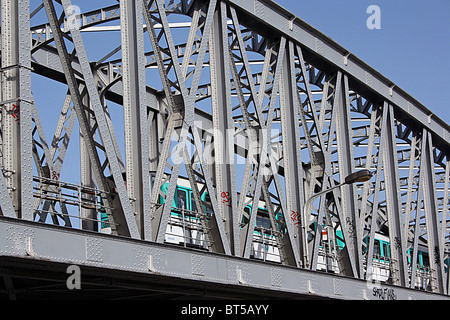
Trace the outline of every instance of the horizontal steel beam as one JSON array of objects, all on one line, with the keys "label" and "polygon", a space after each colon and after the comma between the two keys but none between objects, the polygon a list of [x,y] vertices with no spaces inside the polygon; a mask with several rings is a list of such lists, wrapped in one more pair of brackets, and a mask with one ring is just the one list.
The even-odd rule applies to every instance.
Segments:
[{"label": "horizontal steel beam", "polygon": [[[165,279],[169,284],[172,279],[181,279],[237,286],[241,287],[243,291],[250,290],[271,290],[303,296],[320,297],[336,299],[360,299],[369,300],[392,299],[404,300],[413,299],[449,299],[448,296],[378,283],[367,282],[362,280],[286,266],[198,250],[139,240],[78,230],[62,228],[15,219],[0,217],[0,248],[2,248],[0,259],[9,258],[19,258],[23,264],[42,263],[61,263],[89,267],[95,267],[107,270],[126,271],[144,275],[151,275]],[[83,278],[81,273],[81,284]]]}]

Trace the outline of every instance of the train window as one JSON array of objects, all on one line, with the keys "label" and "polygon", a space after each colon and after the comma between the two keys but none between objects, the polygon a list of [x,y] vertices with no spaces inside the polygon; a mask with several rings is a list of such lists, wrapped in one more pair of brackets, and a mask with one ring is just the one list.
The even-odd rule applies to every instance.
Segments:
[{"label": "train window", "polygon": [[269,219],[259,216],[257,216],[256,219],[256,226],[262,228],[266,229],[267,230],[271,229],[271,224]]},{"label": "train window", "polygon": [[208,193],[206,193],[205,196],[205,203],[207,203],[208,204],[204,206],[206,210],[206,214],[208,218],[211,218],[213,215],[213,210],[211,208],[211,201],[210,197]]},{"label": "train window", "polygon": [[383,256],[387,258],[390,257],[389,247],[387,243],[383,243]]},{"label": "train window", "polygon": [[380,242],[379,240],[375,240],[374,243],[374,250],[373,254],[377,256],[379,256],[381,254],[380,249]]},{"label": "train window", "polygon": [[187,206],[187,196],[186,191],[178,189],[177,192],[177,207],[181,209],[187,209],[186,204]]},{"label": "train window", "polygon": [[423,266],[430,266],[429,257],[428,253],[425,252],[421,252],[422,256]]},{"label": "train window", "polygon": [[195,202],[194,197],[191,192],[191,210],[195,212],[197,211],[197,207]]},{"label": "train window", "polygon": [[[168,185],[170,184],[166,183],[162,185],[160,189],[166,196],[168,192]],[[158,199],[158,203],[160,204],[164,204],[165,203],[165,199],[161,194]]]}]

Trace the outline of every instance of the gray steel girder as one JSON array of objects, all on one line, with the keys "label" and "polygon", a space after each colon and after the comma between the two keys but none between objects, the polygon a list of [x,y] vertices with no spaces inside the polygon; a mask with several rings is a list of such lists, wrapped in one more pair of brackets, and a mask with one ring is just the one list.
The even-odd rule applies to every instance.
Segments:
[{"label": "gray steel girder", "polygon": [[[372,299],[387,298],[409,299],[446,297],[449,293],[450,219],[450,127],[407,93],[326,36],[269,0],[128,0],[74,16],[75,0],[1,0],[2,33],[0,161],[3,174],[0,178],[0,255],[33,261],[38,259],[198,281],[297,294],[336,298]],[[67,85],[67,93],[51,145],[45,138],[46,116],[32,97],[31,66],[35,73]],[[80,129],[80,181],[59,182],[61,174],[74,169],[64,164],[76,119]],[[92,45],[82,34],[91,30],[103,37],[108,30],[120,31],[120,45],[112,49],[97,48],[101,60],[88,61],[87,49]],[[339,184],[351,173],[363,168],[373,172],[371,179],[350,185]],[[123,123],[124,140],[119,132],[107,100],[124,107],[118,112]],[[189,210],[178,202],[179,183],[189,188]],[[381,263],[380,238],[391,247]],[[34,16],[40,24],[29,28]],[[75,215],[70,207],[74,204],[79,212]],[[112,235],[100,234],[110,227]],[[64,193],[64,187],[78,195]]]},{"label": "gray steel girder", "polygon": [[210,253],[200,250],[188,249],[146,241],[136,241],[129,238],[113,237],[74,229],[70,231],[49,225],[29,223],[25,221],[0,217],[0,234],[6,235],[0,239],[2,257],[16,257],[29,264],[48,261],[80,266],[82,271],[83,266],[122,271],[127,271],[138,274],[157,275],[211,283],[226,284],[237,286],[244,292],[257,289],[278,291],[295,294],[299,297],[320,297],[336,299],[373,300],[410,300],[443,299],[448,297],[434,293],[416,290],[374,282],[367,282],[362,280],[330,274],[314,272],[306,269],[289,267],[226,255]]}]

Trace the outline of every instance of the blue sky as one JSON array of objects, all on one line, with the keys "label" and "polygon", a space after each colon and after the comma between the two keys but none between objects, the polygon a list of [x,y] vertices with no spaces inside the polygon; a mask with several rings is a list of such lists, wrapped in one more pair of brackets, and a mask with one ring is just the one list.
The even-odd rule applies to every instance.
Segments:
[{"label": "blue sky", "polygon": [[[276,2],[331,38],[391,80],[397,85],[419,101],[448,124],[450,124],[450,103],[448,96],[450,89],[450,0],[412,1],[400,0],[278,0]],[[368,30],[366,22],[370,15],[365,12],[370,5],[376,5],[380,7],[381,13],[381,29]]]}]

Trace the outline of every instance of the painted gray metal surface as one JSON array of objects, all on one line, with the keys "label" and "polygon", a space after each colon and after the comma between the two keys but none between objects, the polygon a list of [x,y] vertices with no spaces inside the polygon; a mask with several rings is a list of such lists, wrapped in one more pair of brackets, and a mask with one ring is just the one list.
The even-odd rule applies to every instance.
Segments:
[{"label": "painted gray metal surface", "polygon": [[327,298],[365,300],[411,300],[446,299],[444,295],[410,289],[319,272],[315,272],[301,268],[285,267],[276,264],[266,263],[220,254],[210,254],[194,249],[187,250],[176,246],[164,245],[146,241],[134,241],[128,238],[111,237],[78,230],[66,230],[43,224],[35,225],[16,220],[0,218],[0,232],[5,235],[0,242],[1,248],[0,253],[4,256],[22,257],[29,262],[47,260],[62,263],[134,272],[142,274],[153,274],[170,277],[241,286],[244,292],[247,287],[261,289],[280,291]]},{"label": "painted gray metal surface", "polygon": [[[130,0],[74,16],[76,1],[2,0],[2,113],[0,198],[1,214],[0,252],[5,256],[24,257],[158,274],[190,279],[337,298],[372,299],[386,288],[400,299],[446,297],[449,292],[450,227],[449,222],[450,128],[427,108],[342,47],[271,1],[259,0],[186,1]],[[67,85],[67,93],[51,143],[46,139],[42,120],[46,117],[32,95],[31,66],[36,73]],[[120,29],[120,46],[110,51],[97,47],[103,57],[98,61],[88,61],[87,49],[92,45],[81,36],[95,26],[116,21],[121,26],[98,29],[101,34]],[[80,182],[59,179],[68,171],[63,162],[77,121],[80,129]],[[378,279],[377,235],[390,240],[390,258],[383,268],[389,275],[383,280]],[[190,212],[178,207],[177,186],[181,183],[188,184],[196,210]],[[369,169],[375,174],[369,181],[333,188],[357,169]],[[118,131],[107,101],[123,106],[124,141]],[[179,248],[167,244],[170,231],[183,229]],[[427,270],[416,263],[424,250],[428,252]],[[274,251],[278,264],[265,262],[269,249]],[[149,76],[159,78],[161,87],[151,88]],[[304,204],[317,192],[324,193],[308,206]],[[190,23],[179,23],[174,17],[182,14]],[[203,247],[203,251],[184,248],[188,244]],[[112,235],[99,234],[106,224]],[[33,15],[45,20],[33,26]],[[318,272],[324,268],[337,274]]]}]

